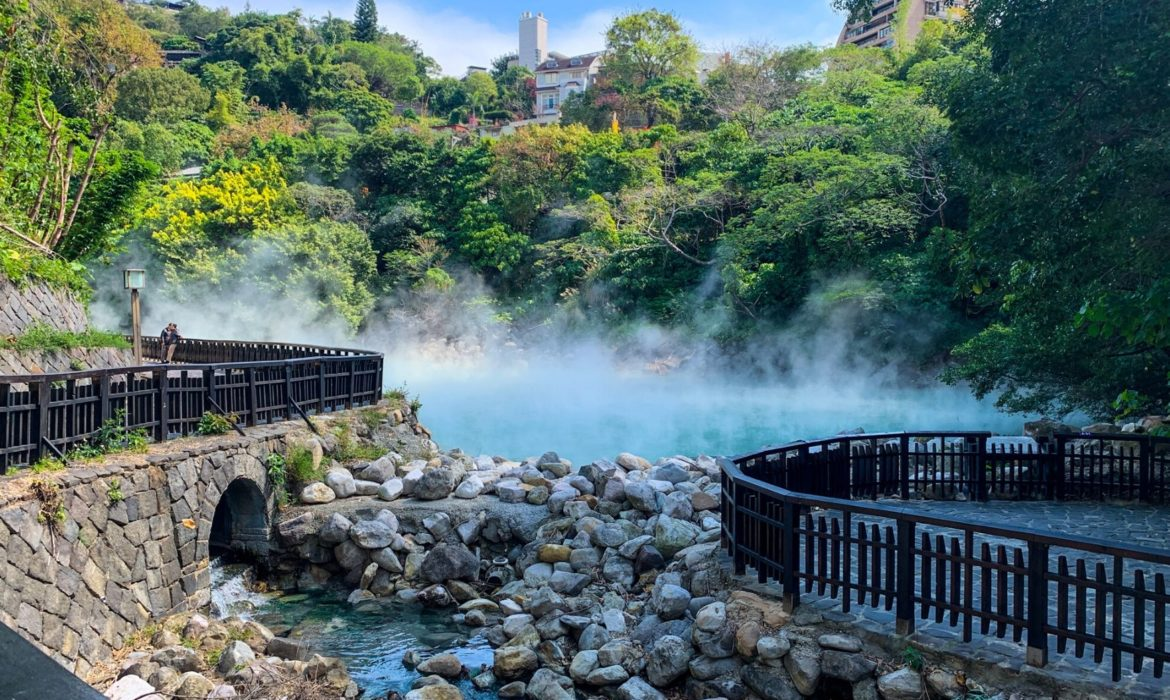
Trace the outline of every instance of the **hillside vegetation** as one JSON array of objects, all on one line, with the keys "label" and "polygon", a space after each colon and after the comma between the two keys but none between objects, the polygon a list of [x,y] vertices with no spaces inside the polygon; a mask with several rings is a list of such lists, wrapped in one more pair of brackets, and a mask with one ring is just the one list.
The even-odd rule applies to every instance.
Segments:
[{"label": "hillside vegetation", "polygon": [[[633,324],[650,322],[716,341],[732,356],[780,330],[798,339],[829,323],[850,329],[844,340],[868,356],[969,383],[1013,410],[1121,413],[1165,409],[1170,393],[1170,225],[1170,85],[1170,13],[1164,0],[1023,2],[983,0],[960,26],[929,22],[916,43],[896,50],[747,46],[730,55],[701,85],[696,78],[697,47],[673,16],[653,10],[619,17],[607,33],[606,71],[599,85],[565,103],[563,124],[490,139],[438,127],[529,116],[533,76],[500,57],[489,72],[451,79],[410,39],[378,27],[367,6],[360,21],[210,10],[192,1],[181,11],[102,0],[19,0],[0,7],[1,222],[10,239],[0,251],[40,250],[93,266],[123,246],[142,243],[175,285],[249,285],[273,296],[309,293],[319,316],[343,318],[354,331],[367,323],[378,299],[460,298],[483,280],[501,317],[522,330],[554,320],[605,327],[617,337]],[[205,50],[177,68],[160,68],[158,48]],[[166,177],[197,165],[196,177]]]}]

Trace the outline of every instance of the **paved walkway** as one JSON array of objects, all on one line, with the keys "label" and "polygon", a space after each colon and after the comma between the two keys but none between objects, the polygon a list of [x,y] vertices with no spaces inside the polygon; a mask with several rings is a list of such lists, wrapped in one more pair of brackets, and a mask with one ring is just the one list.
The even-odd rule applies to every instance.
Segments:
[{"label": "paved walkway", "polygon": [[[888,500],[881,503],[941,518],[1027,528],[1061,535],[1090,537],[1118,544],[1170,550],[1170,508],[1139,505],[1113,505],[1101,503],[1079,503],[995,501],[986,503]],[[1105,650],[1101,664],[1094,661],[1093,647],[1087,645],[1082,659],[1074,656],[1075,644],[1069,641],[1064,654],[1057,653],[1056,640],[1049,634],[1049,664],[1042,670],[1024,665],[1025,644],[1013,641],[1012,628],[1006,628],[1004,638],[995,637],[996,626],[992,622],[989,635],[980,635],[980,621],[975,619],[972,642],[962,642],[961,628],[947,625],[949,614],[941,623],[935,622],[935,610],[929,610],[929,619],[921,618],[922,605],[915,605],[915,630],[910,639],[936,650],[961,657],[978,659],[1026,674],[1042,674],[1119,692],[1119,697],[1170,699],[1170,663],[1162,680],[1153,678],[1153,662],[1146,658],[1141,674],[1132,672],[1132,656],[1122,655],[1123,679],[1115,684],[1111,677],[1111,651]],[[854,605],[848,613],[842,611],[839,600],[818,597],[816,585],[810,594],[802,590],[802,606],[814,608],[829,620],[846,622],[874,633],[893,636],[894,611]],[[1055,572],[1059,556],[1065,555],[1074,574],[1076,559],[1084,559],[1089,577],[1094,577],[1097,562],[1105,563],[1106,579],[1112,581],[1112,556],[1055,548],[1050,551],[1049,570]],[[1144,570],[1147,591],[1152,589],[1156,573],[1170,578],[1170,567],[1128,560],[1124,561],[1124,584],[1132,587],[1136,569]],[[1004,545],[1010,563],[1024,543],[1015,539],[976,536],[976,554],[984,541],[995,555],[998,546]],[[1122,611],[1123,639],[1133,641],[1134,606],[1132,599],[1125,599]],[[1145,603],[1145,644],[1150,644],[1154,638],[1154,604]],[[1085,597],[1088,610],[1086,631],[1093,632],[1095,592],[1090,590]],[[948,543],[956,531],[941,527],[919,525],[918,531],[945,536]],[[976,607],[982,597],[980,569],[976,566],[971,588]],[[1057,587],[1051,583],[1049,624],[1056,624]],[[854,516],[854,521],[886,525],[883,518]],[[943,581],[950,598],[950,561]],[[834,518],[837,513],[821,511],[813,515]],[[921,570],[916,570],[919,591],[921,595]],[[1075,603],[1070,596],[1070,625]],[[1111,620],[1112,606],[1106,616],[1107,630]],[[931,583],[931,592],[938,583],[936,577]]]}]

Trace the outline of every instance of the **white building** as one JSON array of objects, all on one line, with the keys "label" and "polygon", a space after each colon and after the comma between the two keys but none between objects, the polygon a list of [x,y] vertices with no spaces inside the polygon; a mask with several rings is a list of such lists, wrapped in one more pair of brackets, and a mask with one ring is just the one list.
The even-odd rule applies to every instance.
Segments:
[{"label": "white building", "polygon": [[602,54],[598,52],[572,57],[548,50],[548,20],[540,13],[523,12],[519,21],[519,63],[533,71],[536,77],[535,113],[538,120],[559,117],[561,104],[573,93],[582,92],[594,83],[602,64]]}]

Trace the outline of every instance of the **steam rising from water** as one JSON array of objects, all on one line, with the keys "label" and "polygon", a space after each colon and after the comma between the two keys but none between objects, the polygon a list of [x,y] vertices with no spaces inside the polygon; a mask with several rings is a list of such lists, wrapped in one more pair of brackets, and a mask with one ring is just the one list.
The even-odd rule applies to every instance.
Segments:
[{"label": "steam rising from water", "polygon": [[[462,279],[455,294],[422,293],[382,301],[379,311],[355,339],[339,320],[322,317],[311,289],[296,291],[290,299],[274,300],[260,289],[236,288],[229,297],[221,288],[189,286],[177,294],[156,275],[144,296],[144,333],[152,333],[173,320],[188,337],[275,340],[372,349],[386,353],[386,388],[404,386],[424,404],[421,416],[441,446],[520,459],[552,449],[578,464],[627,450],[651,459],[676,454],[733,454],[792,439],[822,437],[861,427],[867,431],[977,429],[1018,434],[1022,419],[998,413],[989,401],[976,401],[964,387],[946,387],[892,362],[875,360],[857,318],[808,309],[819,316],[796,331],[757,338],[750,353],[730,361],[712,344],[646,324],[616,341],[582,329],[577,318],[526,331],[514,331],[497,322],[485,288],[474,278]],[[126,302],[116,278],[122,264],[99,276],[93,315],[98,326],[126,328]],[[282,262],[256,250],[249,259],[251,267],[271,276]],[[140,252],[124,263],[145,266]]]}]

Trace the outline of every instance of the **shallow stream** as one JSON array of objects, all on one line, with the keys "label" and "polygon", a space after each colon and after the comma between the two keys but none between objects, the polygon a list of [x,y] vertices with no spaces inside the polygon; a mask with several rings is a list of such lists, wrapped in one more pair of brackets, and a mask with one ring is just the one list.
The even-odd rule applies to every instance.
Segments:
[{"label": "shallow stream", "polygon": [[[216,561],[213,565],[213,610],[219,615],[233,614],[254,619],[270,628],[276,634],[304,641],[315,653],[343,658],[352,678],[364,690],[364,700],[382,700],[390,690],[405,695],[420,674],[403,666],[402,658],[409,650],[419,650],[426,656],[449,652],[455,654],[473,672],[483,665],[491,666],[493,655],[489,642],[469,628],[453,623],[450,612],[435,611],[390,600],[367,601],[354,606],[346,601],[347,590],[337,589],[287,595],[254,593],[248,589],[249,567],[242,565],[224,565]],[[496,697],[495,692],[477,691],[468,679],[456,683],[468,700],[488,700]]]}]

